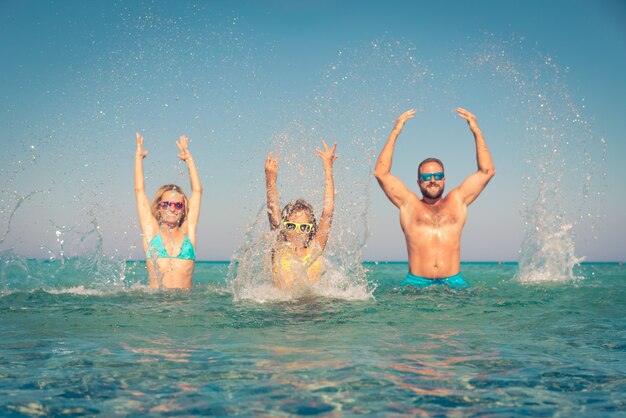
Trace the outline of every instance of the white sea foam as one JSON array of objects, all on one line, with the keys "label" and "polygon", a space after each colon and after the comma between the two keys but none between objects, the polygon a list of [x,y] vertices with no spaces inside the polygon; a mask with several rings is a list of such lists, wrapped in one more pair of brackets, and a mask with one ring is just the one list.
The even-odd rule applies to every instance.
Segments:
[{"label": "white sea foam", "polygon": [[82,285],[64,288],[58,288],[40,289],[51,294],[68,294],[90,296],[108,296],[114,294],[134,292],[140,291],[147,292],[153,292],[158,291],[145,285],[139,283],[135,283],[129,288],[117,288],[99,289],[86,287]]},{"label": "white sea foam", "polygon": [[267,280],[262,278],[256,283],[252,283],[248,286],[237,289],[236,300],[252,300],[260,303],[295,300],[313,297],[322,297],[350,301],[369,300],[373,299],[373,293],[376,286],[370,286],[364,281],[361,283],[355,283],[353,279],[347,277],[336,271],[328,271],[321,277],[319,282],[312,284],[303,284],[307,281],[304,278],[303,283],[294,286],[291,290],[282,290],[277,288]]}]

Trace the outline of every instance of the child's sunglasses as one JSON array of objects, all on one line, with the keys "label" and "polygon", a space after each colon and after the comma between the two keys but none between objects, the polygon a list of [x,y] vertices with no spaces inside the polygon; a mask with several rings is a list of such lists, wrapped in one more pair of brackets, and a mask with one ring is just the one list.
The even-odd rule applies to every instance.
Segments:
[{"label": "child's sunglasses", "polygon": [[312,230],[313,224],[311,223],[297,223],[288,221],[284,221],[283,224],[284,229],[289,232],[295,232],[308,233]]}]

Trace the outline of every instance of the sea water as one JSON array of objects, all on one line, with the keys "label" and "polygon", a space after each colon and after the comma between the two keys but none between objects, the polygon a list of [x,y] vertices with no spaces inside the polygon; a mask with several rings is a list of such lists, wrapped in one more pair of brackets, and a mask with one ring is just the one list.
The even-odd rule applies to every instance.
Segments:
[{"label": "sea water", "polygon": [[455,290],[444,287],[417,289],[398,286],[408,268],[406,263],[364,263],[367,281],[377,286],[370,299],[358,301],[311,295],[301,299],[260,303],[248,300],[235,301],[227,279],[228,263],[197,262],[192,290],[164,292],[148,289],[143,262],[127,262],[124,268],[125,286],[101,286],[71,263],[25,260],[5,271],[0,299],[0,416],[207,416],[277,416],[300,415],[337,416],[622,416],[626,411],[626,323],[623,316],[626,297],[626,268],[616,263],[577,265],[575,274],[585,279],[566,283],[525,284],[516,279],[519,267],[514,263],[464,263],[461,270],[472,288]]}]

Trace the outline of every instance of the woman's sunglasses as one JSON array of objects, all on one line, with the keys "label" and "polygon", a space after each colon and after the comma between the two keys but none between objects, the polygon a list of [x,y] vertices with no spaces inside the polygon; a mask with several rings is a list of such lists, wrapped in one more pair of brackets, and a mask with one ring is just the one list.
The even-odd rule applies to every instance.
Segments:
[{"label": "woman's sunglasses", "polygon": [[311,223],[297,223],[288,221],[284,221],[283,224],[284,229],[289,232],[295,232],[308,233],[312,230],[313,224]]},{"label": "woman's sunglasses", "polygon": [[158,203],[161,209],[168,209],[169,207],[173,207],[177,210],[182,210],[185,206],[184,202],[185,201],[181,202],[162,201]]}]

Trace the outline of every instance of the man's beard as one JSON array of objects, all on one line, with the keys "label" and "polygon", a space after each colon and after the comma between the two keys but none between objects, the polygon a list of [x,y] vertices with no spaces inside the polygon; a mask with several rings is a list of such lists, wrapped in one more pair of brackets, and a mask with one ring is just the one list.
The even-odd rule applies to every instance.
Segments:
[{"label": "man's beard", "polygon": [[423,196],[432,199],[437,199],[441,197],[444,191],[443,187],[436,188],[422,187],[421,190]]}]

